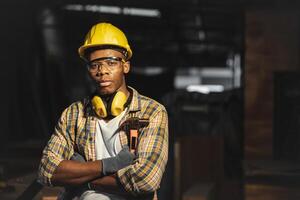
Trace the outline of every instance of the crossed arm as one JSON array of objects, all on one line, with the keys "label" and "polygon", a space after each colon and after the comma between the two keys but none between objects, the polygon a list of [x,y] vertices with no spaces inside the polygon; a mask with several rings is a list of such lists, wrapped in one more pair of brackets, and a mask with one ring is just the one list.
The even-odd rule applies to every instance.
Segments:
[{"label": "crossed arm", "polygon": [[66,134],[67,132],[66,118],[62,117],[56,129],[44,151],[39,171],[39,181],[47,185],[63,185],[74,186],[83,184],[89,182],[95,190],[103,191],[114,193],[124,193],[137,195],[151,193],[155,191],[159,188],[160,181],[167,161],[168,141],[167,116],[165,110],[160,110],[156,112],[147,128],[143,130],[143,133],[139,141],[137,152],[137,158],[134,163],[115,171],[117,174],[105,176],[103,174],[103,164],[101,160],[93,161],[82,163],[70,159],[74,152],[73,144],[74,138],[70,141],[70,136]]},{"label": "crossed arm", "polygon": [[124,195],[128,195],[128,194],[119,183],[117,179],[116,175],[111,175],[105,176],[101,175],[102,173],[102,161],[100,160],[88,162],[84,162],[84,163],[76,161],[70,160],[63,160],[58,166],[53,175],[51,180],[53,185],[70,186],[76,186],[86,184],[88,181],[94,190],[101,191],[105,191],[111,193],[119,194]]},{"label": "crossed arm", "polygon": [[71,186],[75,186],[84,184],[89,183],[89,187],[93,186],[92,189],[99,191],[103,190],[110,193],[125,194],[122,186],[118,184],[117,178],[114,174],[119,170],[132,164],[135,156],[129,152],[129,148],[125,146],[116,156],[94,161],[86,162],[83,156],[76,152],[73,155],[70,160],[63,160],[58,166],[54,172],[52,179],[52,183],[56,185]]},{"label": "crossed arm", "polygon": [[102,170],[102,164],[101,160],[100,160],[89,162],[82,163],[77,161],[69,160],[63,160],[58,166],[53,175],[51,179],[51,181],[53,185],[57,185],[66,186],[66,185],[73,186],[80,185],[88,182],[95,179],[101,178]]}]

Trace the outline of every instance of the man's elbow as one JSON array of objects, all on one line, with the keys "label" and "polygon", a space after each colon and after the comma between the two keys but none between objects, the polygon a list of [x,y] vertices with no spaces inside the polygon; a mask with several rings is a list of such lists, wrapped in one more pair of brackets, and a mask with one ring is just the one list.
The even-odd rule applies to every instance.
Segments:
[{"label": "man's elbow", "polygon": [[40,166],[38,171],[38,175],[37,182],[45,186],[53,186],[52,184],[51,177],[52,179],[52,174],[48,172],[47,171],[43,166]]},{"label": "man's elbow", "polygon": [[159,173],[154,174],[156,175],[149,175],[140,181],[135,185],[137,185],[136,192],[139,194],[147,194],[152,193],[156,191],[160,188],[161,176],[161,174]]},{"label": "man's elbow", "polygon": [[139,188],[139,192],[142,194],[149,194],[154,192],[158,190],[160,186],[160,184],[158,183],[151,185],[145,185]]},{"label": "man's elbow", "polygon": [[37,182],[44,186],[52,186],[50,178],[44,175],[39,172],[38,175]]},{"label": "man's elbow", "polygon": [[[118,175],[119,179],[123,186],[126,191],[136,196],[137,194],[137,196],[145,194],[150,194],[156,192],[160,187],[161,180],[165,169],[164,165],[159,166],[161,167],[150,165],[151,166],[144,164],[146,165],[139,165],[137,168],[140,170],[136,170],[135,173],[132,173],[131,168],[124,169],[120,171]],[[147,170],[150,169],[151,167],[151,170]]]}]

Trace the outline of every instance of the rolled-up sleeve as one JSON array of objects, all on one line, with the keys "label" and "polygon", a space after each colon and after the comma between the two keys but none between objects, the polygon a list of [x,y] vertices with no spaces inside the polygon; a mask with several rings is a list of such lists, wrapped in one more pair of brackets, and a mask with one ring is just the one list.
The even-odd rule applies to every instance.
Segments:
[{"label": "rolled-up sleeve", "polygon": [[159,187],[166,165],[168,158],[168,119],[166,110],[163,108],[153,114],[153,117],[150,117],[149,122],[149,126],[141,131],[137,151],[137,159],[134,164],[122,169],[118,171],[118,177],[120,182],[127,191],[134,195],[151,193],[156,191]]},{"label": "rolled-up sleeve", "polygon": [[44,185],[51,186],[52,186],[51,179],[56,169],[60,163],[62,161],[70,158],[70,155],[72,155],[74,150],[71,148],[71,140],[67,133],[68,131],[69,126],[67,122],[68,121],[67,116],[68,110],[66,109],[61,116],[50,139],[45,147],[43,151],[41,160],[38,172],[38,181]]}]

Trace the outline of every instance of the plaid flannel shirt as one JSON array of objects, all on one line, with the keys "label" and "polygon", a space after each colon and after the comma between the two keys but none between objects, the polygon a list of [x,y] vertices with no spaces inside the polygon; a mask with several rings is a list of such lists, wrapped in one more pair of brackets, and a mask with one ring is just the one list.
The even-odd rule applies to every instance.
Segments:
[{"label": "plaid flannel shirt", "polygon": [[[121,124],[129,118],[134,117],[149,119],[149,125],[140,129],[140,133],[138,139],[138,145],[136,153],[137,158],[133,164],[122,169],[117,172],[118,179],[126,191],[134,195],[153,193],[154,191],[156,197],[156,191],[159,187],[162,176],[164,172],[168,157],[168,119],[166,110],[162,105],[152,99],[141,95],[131,87],[133,93],[131,102],[127,111],[120,123]],[[75,150],[86,157],[87,161],[96,161],[95,149],[96,117],[89,114],[85,115],[85,107],[84,103],[80,101],[72,104],[63,112],[48,143],[44,149],[38,173],[39,181],[44,184],[51,186],[51,179],[55,170],[61,161],[70,159]],[[128,141],[126,131],[121,129],[120,133],[121,146],[127,145]]]}]

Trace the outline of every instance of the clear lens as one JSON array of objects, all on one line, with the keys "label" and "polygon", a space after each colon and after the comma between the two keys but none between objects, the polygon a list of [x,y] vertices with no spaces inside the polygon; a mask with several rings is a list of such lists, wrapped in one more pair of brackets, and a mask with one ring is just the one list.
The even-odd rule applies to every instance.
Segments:
[{"label": "clear lens", "polygon": [[120,65],[120,62],[125,62],[122,58],[118,57],[104,57],[102,58],[98,58],[93,60],[88,63],[88,70],[92,72],[96,72],[98,70],[102,69],[102,67],[106,67],[106,69],[112,70]]}]

